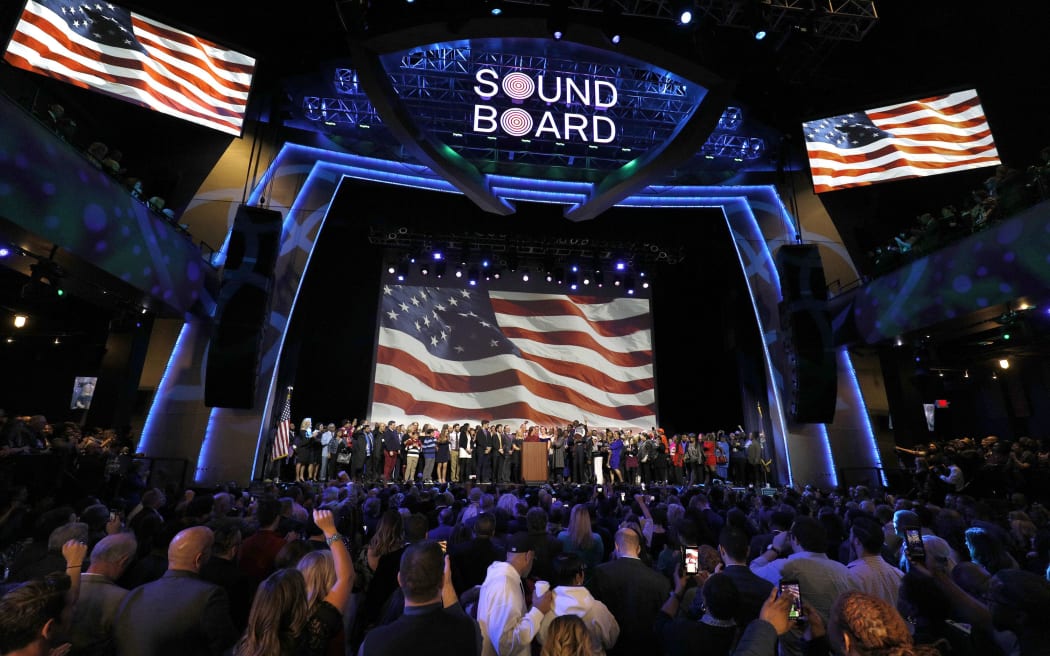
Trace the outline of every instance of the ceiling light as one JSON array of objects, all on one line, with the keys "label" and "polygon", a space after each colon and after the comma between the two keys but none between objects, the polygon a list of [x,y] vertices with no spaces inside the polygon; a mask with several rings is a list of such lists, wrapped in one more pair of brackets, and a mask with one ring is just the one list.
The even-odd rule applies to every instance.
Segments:
[{"label": "ceiling light", "polygon": [[1004,358],[998,361],[999,367],[1004,370],[1009,369],[1010,365],[1010,363],[1008,359]]},{"label": "ceiling light", "polygon": [[14,317],[13,324],[15,328],[23,328],[26,324],[28,318],[24,315],[20,314],[16,314]]}]

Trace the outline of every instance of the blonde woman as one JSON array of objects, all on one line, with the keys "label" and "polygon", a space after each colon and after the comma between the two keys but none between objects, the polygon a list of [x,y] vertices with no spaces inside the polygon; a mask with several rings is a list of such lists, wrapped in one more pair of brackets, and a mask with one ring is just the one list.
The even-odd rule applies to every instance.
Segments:
[{"label": "blonde woman", "polygon": [[317,600],[312,606],[308,601],[306,580],[298,569],[280,569],[262,582],[256,594],[250,611],[247,629],[234,649],[234,656],[284,656],[299,655],[320,656],[327,653],[329,642],[342,628],[344,614],[354,582],[354,569],[342,536],[336,532],[331,512],[327,510],[315,510],[313,514],[315,524],[322,530],[331,549],[334,573],[329,589],[315,591]]},{"label": "blonde woman", "polygon": [[309,441],[312,435],[312,418],[306,418],[302,420],[299,431],[295,437],[293,446],[295,455],[295,473],[297,482],[305,480],[308,472],[309,456]]},{"label": "blonde woman", "polygon": [[591,656],[592,650],[591,637],[582,619],[575,615],[564,615],[555,618],[549,626],[545,641],[541,651],[541,656]]},{"label": "blonde woman", "polygon": [[589,581],[594,568],[601,563],[604,553],[604,546],[600,535],[592,531],[592,527],[589,509],[586,504],[577,504],[572,509],[568,526],[557,535],[563,546],[563,552],[576,554],[583,563],[586,569],[586,580]]}]

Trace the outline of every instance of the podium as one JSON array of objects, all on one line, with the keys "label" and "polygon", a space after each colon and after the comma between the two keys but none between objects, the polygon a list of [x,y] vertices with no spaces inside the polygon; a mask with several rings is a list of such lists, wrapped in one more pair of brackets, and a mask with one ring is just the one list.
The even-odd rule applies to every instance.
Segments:
[{"label": "podium", "polygon": [[526,484],[542,484],[547,482],[548,476],[547,442],[541,441],[522,443],[522,478]]}]

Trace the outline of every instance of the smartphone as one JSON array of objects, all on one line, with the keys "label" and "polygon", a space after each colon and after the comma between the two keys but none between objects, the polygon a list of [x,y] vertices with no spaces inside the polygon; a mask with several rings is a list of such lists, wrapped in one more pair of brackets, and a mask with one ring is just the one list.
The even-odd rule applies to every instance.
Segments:
[{"label": "smartphone", "polygon": [[687,575],[696,575],[699,571],[699,549],[695,547],[683,547],[684,570]]},{"label": "smartphone", "polygon": [[793,621],[804,619],[800,589],[798,580],[784,580],[780,582],[778,596],[788,595],[790,602],[788,617]]},{"label": "smartphone", "polygon": [[440,540],[442,541],[438,541],[439,546],[441,547],[442,553],[447,553],[447,541],[445,540]]},{"label": "smartphone", "polygon": [[906,550],[909,557],[925,561],[926,555],[920,529],[905,529],[905,538]]}]

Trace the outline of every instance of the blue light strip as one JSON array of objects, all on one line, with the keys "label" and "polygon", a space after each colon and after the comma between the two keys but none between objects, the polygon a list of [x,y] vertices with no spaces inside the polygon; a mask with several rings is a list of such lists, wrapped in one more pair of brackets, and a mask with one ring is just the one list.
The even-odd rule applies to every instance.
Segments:
[{"label": "blue light strip", "polygon": [[862,428],[864,432],[866,444],[868,444],[870,461],[876,464],[879,469],[883,486],[887,486],[888,484],[877,441],[872,428],[871,422],[855,370],[847,348],[843,347],[839,351],[840,364],[839,368],[848,372],[851,392],[853,396],[851,400],[855,407],[860,409],[863,420]]},{"label": "blue light strip", "polygon": [[[783,406],[779,388],[776,384],[776,375],[765,334],[760,339],[764,354],[768,387],[772,390],[778,410],[769,417],[772,422],[775,416],[779,425],[783,452],[786,458],[788,475],[788,485],[794,485],[793,470],[789,446],[787,440],[787,427],[780,410]],[[739,198],[727,200],[722,206],[725,219],[731,235],[733,232],[729,217],[730,209],[747,217],[757,237],[754,241],[762,244],[764,259],[779,290],[779,280],[778,273],[772,263],[772,258],[750,205]],[[746,286],[756,322],[760,321],[761,316],[751,285]],[[742,271],[747,279],[747,270],[737,241],[734,237],[731,241]]]},{"label": "blue light strip", "polygon": [[173,348],[167,364],[154,394],[153,402],[143,427],[139,442],[136,448],[136,453],[151,453],[154,423],[158,414],[158,408],[162,400],[167,401],[174,383],[169,379],[174,365],[180,360],[184,343],[184,339],[189,331],[191,323],[187,322],[182,327]]}]

